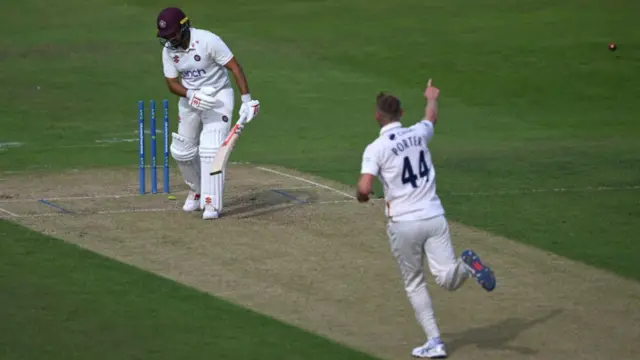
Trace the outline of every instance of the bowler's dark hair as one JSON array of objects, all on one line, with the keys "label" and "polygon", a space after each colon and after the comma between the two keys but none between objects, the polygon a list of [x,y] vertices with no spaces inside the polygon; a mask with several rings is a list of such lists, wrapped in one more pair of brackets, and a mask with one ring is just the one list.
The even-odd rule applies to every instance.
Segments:
[{"label": "bowler's dark hair", "polygon": [[381,113],[385,115],[391,120],[397,120],[400,118],[402,110],[400,100],[396,97],[392,95],[388,94],[384,92],[380,92],[376,98],[376,104],[377,110]]}]

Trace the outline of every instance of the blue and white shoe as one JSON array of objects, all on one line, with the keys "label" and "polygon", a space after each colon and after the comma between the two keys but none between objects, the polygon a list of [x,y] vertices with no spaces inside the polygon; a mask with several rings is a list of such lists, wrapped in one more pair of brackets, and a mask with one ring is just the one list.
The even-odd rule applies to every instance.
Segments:
[{"label": "blue and white shoe", "polygon": [[478,283],[488,292],[493,291],[496,285],[496,281],[495,276],[491,268],[482,263],[478,255],[474,251],[467,249],[462,252],[461,258],[466,265],[468,269],[475,278]]},{"label": "blue and white shoe", "polygon": [[412,352],[412,356],[418,358],[438,359],[442,359],[447,357],[447,355],[444,344],[439,337],[429,339],[424,345],[414,348]]}]

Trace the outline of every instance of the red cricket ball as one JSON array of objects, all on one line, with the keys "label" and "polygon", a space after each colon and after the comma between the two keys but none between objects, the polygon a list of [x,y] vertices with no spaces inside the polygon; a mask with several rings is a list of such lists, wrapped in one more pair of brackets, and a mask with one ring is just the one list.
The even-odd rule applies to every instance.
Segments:
[{"label": "red cricket ball", "polygon": [[614,51],[617,49],[617,45],[614,43],[610,43],[608,47],[609,47],[609,50]]}]

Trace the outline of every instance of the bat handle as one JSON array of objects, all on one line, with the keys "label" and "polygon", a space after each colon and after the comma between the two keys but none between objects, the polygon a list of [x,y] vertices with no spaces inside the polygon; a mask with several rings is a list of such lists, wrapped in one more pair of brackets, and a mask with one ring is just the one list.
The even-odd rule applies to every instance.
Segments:
[{"label": "bat handle", "polygon": [[246,113],[244,114],[242,114],[237,123],[241,125],[245,124],[247,120],[248,116]]}]

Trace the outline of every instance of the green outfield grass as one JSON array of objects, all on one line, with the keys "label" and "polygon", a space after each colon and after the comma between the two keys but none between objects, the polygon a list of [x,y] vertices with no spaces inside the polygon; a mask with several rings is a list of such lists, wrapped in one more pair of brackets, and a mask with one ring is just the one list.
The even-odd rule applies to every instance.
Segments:
[{"label": "green outfield grass", "polygon": [[[214,30],[226,40],[246,70],[253,96],[262,102],[262,115],[249,125],[231,159],[286,166],[354,185],[357,178],[362,150],[377,134],[372,108],[377,91],[386,90],[402,97],[406,124],[420,119],[423,104],[422,89],[430,76],[441,89],[441,118],[431,147],[438,173],[438,188],[450,218],[639,280],[640,270],[634,255],[640,251],[640,206],[640,140],[640,35],[635,26],[640,3],[632,0],[502,1],[379,1],[253,1],[226,2],[184,1],[182,5],[195,26]],[[4,5],[8,17],[3,24],[1,66],[0,143],[23,143],[21,147],[0,149],[1,171],[54,171],[73,168],[137,166],[136,142],[96,146],[98,140],[136,138],[136,101],[169,98],[175,114],[175,99],[165,90],[154,24],[160,5],[152,1],[71,0],[55,5],[37,0],[25,0]],[[317,349],[329,359],[359,356],[326,342],[208,297],[0,221],[1,301],[0,341],[12,344],[4,358],[33,358],[66,352],[58,358],[115,358],[104,351],[113,343],[87,344],[84,340],[105,334],[140,335],[117,351],[175,358],[227,352],[258,345],[274,359],[287,358],[277,336],[299,338],[290,358],[301,358]],[[220,320],[222,310],[233,331],[223,334],[213,324]],[[182,334],[173,341],[159,331],[172,325]],[[234,337],[238,342],[221,346],[218,336]],[[241,335],[250,327],[257,339],[244,339]],[[614,54],[606,49],[612,40],[620,47]],[[131,290],[130,283],[141,283],[140,290]]]},{"label": "green outfield grass", "polygon": [[2,292],[0,299],[0,359],[178,359],[204,359],[208,358],[239,359],[259,358],[264,359],[373,359],[369,356],[346,348],[327,340],[183,286],[50,238],[6,222],[0,222],[0,235],[4,239],[0,244],[0,288]]}]

